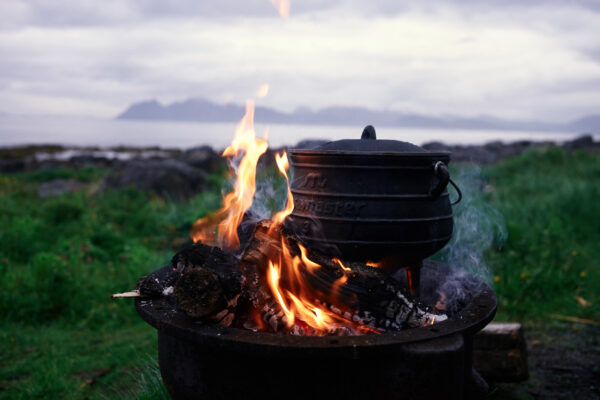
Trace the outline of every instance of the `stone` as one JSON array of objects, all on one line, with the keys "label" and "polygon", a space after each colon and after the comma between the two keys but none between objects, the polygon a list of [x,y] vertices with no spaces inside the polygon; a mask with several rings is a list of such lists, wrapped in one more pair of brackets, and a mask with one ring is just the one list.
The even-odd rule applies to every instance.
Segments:
[{"label": "stone", "polygon": [[565,142],[563,145],[564,148],[568,150],[587,150],[593,148],[595,143],[593,137],[590,135],[583,135],[571,141]]},{"label": "stone", "polygon": [[54,196],[58,196],[65,193],[69,193],[88,188],[89,184],[72,179],[57,179],[45,182],[39,185],[38,190],[38,196],[41,198],[46,198]]},{"label": "stone", "polygon": [[479,332],[473,336],[473,366],[482,377],[489,382],[511,382],[520,381],[528,379],[528,367],[526,343],[522,326],[518,323],[500,323],[492,322]]},{"label": "stone", "polygon": [[197,146],[189,149],[183,152],[180,160],[196,168],[202,169],[208,172],[215,172],[221,168],[225,163],[223,158],[209,146]]},{"label": "stone", "polygon": [[102,182],[99,190],[105,190],[106,188],[121,189],[129,187],[133,187],[153,193],[163,198],[183,201],[192,198],[204,189],[206,180],[204,171],[177,160],[133,160],[114,169]]}]

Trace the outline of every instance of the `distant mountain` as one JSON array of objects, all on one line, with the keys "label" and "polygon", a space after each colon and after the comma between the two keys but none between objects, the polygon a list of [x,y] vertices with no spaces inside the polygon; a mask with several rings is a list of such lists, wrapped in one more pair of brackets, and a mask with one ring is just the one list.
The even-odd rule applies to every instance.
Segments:
[{"label": "distant mountain", "polygon": [[589,115],[591,116],[586,116],[576,120],[564,126],[569,129],[567,131],[574,131],[584,133],[600,133],[600,115]]},{"label": "distant mountain", "polygon": [[[554,124],[538,121],[513,121],[484,116],[470,118],[451,116],[430,116],[389,111],[380,111],[357,107],[346,107],[338,106],[315,110],[304,107],[296,109],[293,113],[286,113],[267,107],[256,106],[255,119],[259,122],[318,125],[363,125],[370,124],[382,126],[395,126],[425,128],[467,129],[526,130],[560,131],[577,133],[588,132],[600,133],[600,115],[587,116],[565,124]],[[135,103],[116,118],[120,119],[155,120],[213,122],[238,122],[245,110],[243,106],[234,104],[219,105],[204,99],[196,98],[163,106],[156,100]]]}]

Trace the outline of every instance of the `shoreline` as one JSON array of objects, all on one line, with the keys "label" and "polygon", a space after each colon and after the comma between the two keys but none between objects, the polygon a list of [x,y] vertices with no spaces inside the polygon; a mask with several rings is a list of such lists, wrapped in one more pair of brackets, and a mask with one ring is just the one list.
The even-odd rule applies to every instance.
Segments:
[{"label": "shoreline", "polygon": [[[38,144],[34,145],[10,146],[0,147],[0,173],[15,173],[47,168],[68,167],[79,167],[87,165],[110,168],[130,161],[175,160],[210,171],[218,168],[224,162],[220,156],[221,150],[217,151],[211,146],[205,145],[183,149],[154,146],[74,146],[51,144]],[[436,141],[425,143],[422,147],[429,151],[447,151],[451,153],[451,160],[456,163],[472,163],[480,165],[494,164],[508,157],[515,156],[532,149],[548,147],[558,147],[572,151],[577,150],[600,153],[600,141],[596,141],[592,135],[586,134],[569,141],[535,141],[527,140],[511,141],[492,141],[481,144],[456,145]],[[275,152],[292,148],[310,148],[326,142],[326,140],[302,140],[293,146],[275,147],[269,148],[263,159],[263,163],[270,165],[270,160]]]}]

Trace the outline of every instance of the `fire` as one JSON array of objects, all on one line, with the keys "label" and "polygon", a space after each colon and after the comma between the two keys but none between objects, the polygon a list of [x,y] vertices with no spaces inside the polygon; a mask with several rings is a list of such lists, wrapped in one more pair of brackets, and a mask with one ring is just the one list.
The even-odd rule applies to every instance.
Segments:
[{"label": "fire", "polygon": [[289,164],[286,151],[285,150],[281,156],[277,153],[275,156],[276,163],[280,172],[285,178],[287,185],[287,196],[286,205],[284,210],[278,212],[274,215],[272,219],[273,223],[273,227],[280,225],[284,221],[287,216],[291,214],[294,208],[294,202],[289,183],[289,178],[287,174],[287,170],[289,169]]},{"label": "fire", "polygon": [[382,267],[383,263],[384,262],[380,262],[368,261],[364,264],[373,268],[378,268]]},{"label": "fire", "polygon": [[[354,332],[379,332],[370,326],[364,326],[352,320],[339,309],[330,310],[324,302],[324,298],[335,300],[341,287],[348,281],[351,270],[338,259],[331,260],[339,266],[343,273],[333,284],[328,294],[314,292],[307,280],[322,266],[310,259],[306,248],[299,244],[293,247],[279,231],[281,226],[294,209],[294,201],[287,172],[289,168],[287,153],[275,154],[275,160],[280,173],[285,178],[287,185],[287,200],[284,208],[273,215],[268,235],[281,241],[281,251],[268,260],[265,276],[267,285],[271,296],[283,313],[283,321],[288,328],[302,329],[307,334],[320,335],[334,332],[339,329],[348,329]],[[245,212],[251,207],[256,188],[256,168],[259,158],[268,148],[266,140],[257,138],[253,127],[254,111],[254,103],[248,100],[245,114],[237,128],[231,145],[224,150],[223,156],[228,157],[236,178],[232,192],[225,195],[221,209],[196,221],[192,226],[191,235],[194,242],[200,241],[230,250],[239,248],[240,244],[237,231]]]},{"label": "fire", "polygon": [[272,4],[277,10],[280,16],[285,19],[289,18],[290,14],[290,1],[288,0],[269,0]]},{"label": "fire", "polygon": [[268,94],[269,90],[269,86],[266,82],[265,84],[262,84],[257,91],[256,96],[258,98],[262,98],[266,96]]},{"label": "fire", "polygon": [[[307,256],[305,248],[299,245],[300,255],[292,256],[289,243],[282,237],[282,251],[277,261],[269,260],[267,275],[267,280],[273,297],[285,315],[287,328],[291,328],[295,323],[306,331],[316,335],[327,334],[341,328],[353,329],[362,333],[378,331],[370,327],[358,324],[341,315],[330,310],[316,299],[316,295],[307,290],[311,286],[305,281],[315,268],[321,268],[319,264],[313,262]],[[346,283],[348,276],[344,274],[333,285],[330,295],[335,297],[340,286]]]},{"label": "fire", "polygon": [[256,188],[256,166],[260,157],[268,148],[267,140],[257,138],[254,129],[254,104],[251,100],[246,103],[246,113],[238,125],[231,145],[226,148],[222,155],[229,158],[233,169],[237,176],[233,191],[227,194],[223,200],[223,207],[215,213],[195,221],[191,229],[191,237],[194,242],[201,241],[205,243],[215,244],[225,249],[232,250],[238,249],[240,244],[237,229],[242,220],[244,213],[251,207]]},{"label": "fire", "polygon": [[[293,256],[290,247],[285,238],[281,237],[281,246],[282,250],[278,260],[269,260],[268,281],[271,292],[286,316],[286,323],[288,327],[293,326],[298,319],[318,333],[325,333],[334,331],[339,328],[356,325],[341,316],[318,304],[311,298],[311,293],[305,293],[306,289],[311,286],[305,282],[306,275],[312,273],[321,266],[308,258],[306,248],[299,244],[300,255]],[[285,208],[275,214],[272,218],[272,224],[268,234],[273,235],[278,227],[282,224],[287,216],[291,214],[294,208],[293,196],[290,187],[287,172],[289,165],[287,155],[284,151],[282,155],[276,154],[275,158],[279,171],[286,179],[287,187],[287,199]],[[333,261],[343,269],[344,275],[337,279],[333,284],[330,296],[336,296],[341,286],[346,283],[349,278],[345,275],[352,270],[344,266],[340,259],[334,258]],[[285,275],[287,289],[282,289],[280,280],[283,274]],[[363,329],[359,325],[358,330]]]},{"label": "fire", "polygon": [[333,258],[332,261],[337,264],[342,268],[342,270],[346,272],[350,272],[352,270],[349,268],[344,266],[342,262],[342,261],[337,258]]}]

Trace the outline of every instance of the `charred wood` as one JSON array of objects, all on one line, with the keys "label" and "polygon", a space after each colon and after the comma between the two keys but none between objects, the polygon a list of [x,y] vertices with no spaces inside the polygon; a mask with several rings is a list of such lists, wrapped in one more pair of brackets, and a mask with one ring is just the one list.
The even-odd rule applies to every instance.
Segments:
[{"label": "charred wood", "polygon": [[173,298],[178,307],[182,310],[189,316],[193,318],[200,318],[215,314],[226,308],[226,300],[223,288],[217,275],[210,271],[201,267],[187,269],[176,283],[174,289]]},{"label": "charred wood", "polygon": [[180,272],[175,270],[170,264],[155,271],[150,274],[139,279],[137,284],[136,289],[142,297],[157,297],[169,295],[172,291],[173,287],[180,276]]},{"label": "charred wood", "polygon": [[238,260],[234,255],[217,247],[205,245],[201,243],[196,243],[194,245],[182,250],[172,258],[172,264],[178,272],[183,273],[187,270],[201,267],[214,273],[219,279],[224,291],[224,295],[229,298],[233,298],[241,292],[241,286],[243,279],[242,275],[239,269]]},{"label": "charred wood", "polygon": [[[337,313],[362,324],[385,330],[397,330],[422,326],[447,319],[446,315],[430,313],[424,305],[418,303],[413,299],[408,290],[384,272],[361,263],[341,261],[341,264],[315,251],[308,251],[309,259],[322,266],[311,270],[302,270],[303,278],[322,301],[326,302],[330,309],[335,309]],[[261,221],[256,227],[254,235],[250,240],[242,255],[241,262],[242,271],[253,271],[256,275],[253,281],[247,283],[253,293],[254,304],[261,304],[264,294],[259,289],[267,284],[262,279],[269,260],[277,260],[282,251],[282,235],[288,244],[292,255],[296,256],[300,254],[299,241],[293,234],[282,227],[272,227],[268,221]],[[284,287],[293,285],[291,278],[282,274],[280,284]]]},{"label": "charred wood", "polygon": [[237,258],[230,253],[226,252],[219,248],[198,243],[181,251],[172,258],[172,263],[181,276],[175,284],[173,296],[176,305],[188,315],[193,318],[201,318],[208,317],[228,326],[234,321],[238,298],[242,291],[243,276],[239,270]]}]

